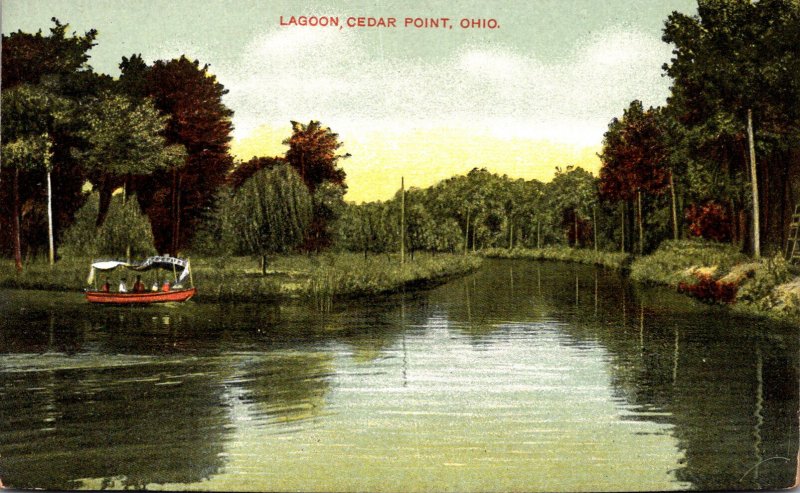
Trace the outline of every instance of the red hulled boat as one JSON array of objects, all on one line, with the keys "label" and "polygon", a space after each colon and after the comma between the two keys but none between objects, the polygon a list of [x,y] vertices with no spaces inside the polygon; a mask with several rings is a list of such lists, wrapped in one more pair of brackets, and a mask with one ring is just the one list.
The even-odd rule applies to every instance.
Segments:
[{"label": "red hulled boat", "polygon": [[93,303],[116,304],[143,304],[186,301],[196,294],[196,288],[190,288],[165,291],[135,293],[118,293],[98,291],[87,291],[85,294],[87,301]]},{"label": "red hulled boat", "polygon": [[[87,283],[94,288],[85,290],[85,298],[89,303],[124,305],[130,305],[175,302],[184,302],[193,297],[197,291],[193,284],[190,260],[167,256],[157,256],[148,258],[141,262],[132,262],[113,260],[107,260],[93,261]],[[119,268],[139,272],[143,272],[155,269],[171,271],[174,276],[173,282],[167,280],[156,291],[157,283],[151,291],[138,290],[130,292],[126,291],[124,281],[117,292],[112,292],[108,280],[101,290],[97,287],[96,276],[97,271],[110,272]],[[189,287],[182,286],[185,281],[189,281]],[[181,268],[179,276],[177,267]]]}]

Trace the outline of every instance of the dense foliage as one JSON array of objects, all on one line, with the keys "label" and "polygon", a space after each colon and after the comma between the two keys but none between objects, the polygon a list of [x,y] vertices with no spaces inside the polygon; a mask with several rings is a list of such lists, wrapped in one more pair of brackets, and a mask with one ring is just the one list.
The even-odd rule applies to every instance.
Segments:
[{"label": "dense foliage", "polygon": [[[3,165],[0,176],[0,248],[22,268],[23,258],[47,246],[48,222],[52,221],[56,242],[71,246],[80,237],[102,237],[100,229],[92,234],[84,223],[88,209],[96,213],[94,229],[118,212],[138,218],[127,198],[135,195],[139,213],[147,216],[156,251],[177,254],[189,247],[204,253],[259,255],[334,248],[369,255],[399,252],[402,245],[412,258],[419,251],[464,253],[493,248],[539,249],[558,245],[644,254],[658,249],[661,242],[695,236],[730,244],[730,251],[755,252],[754,238],[760,236],[759,248],[773,255],[785,247],[793,208],[800,198],[800,4],[795,0],[699,0],[696,16],[673,12],[664,23],[663,40],[673,46],[673,56],[662,68],[672,82],[670,98],[662,107],[646,108],[636,99],[611,120],[604,136],[599,177],[564,163],[550,182],[509,178],[478,168],[425,189],[409,189],[384,202],[346,204],[343,199],[347,188],[341,162],[348,157],[338,135],[319,121],[293,122],[285,154],[235,163],[229,153],[232,113],[221,101],[227,91],[206,66],[183,57],[146,64],[139,55],[122,58],[119,80],[94,72],[87,62],[98,33],[70,34],[57,20],[49,33],[3,35],[2,99]],[[91,204],[76,215],[89,194],[82,188],[89,183],[96,193]],[[752,119],[755,161],[751,164],[748,125]],[[48,198],[54,205],[53,215],[47,213]],[[76,232],[64,233],[77,219]]]}]

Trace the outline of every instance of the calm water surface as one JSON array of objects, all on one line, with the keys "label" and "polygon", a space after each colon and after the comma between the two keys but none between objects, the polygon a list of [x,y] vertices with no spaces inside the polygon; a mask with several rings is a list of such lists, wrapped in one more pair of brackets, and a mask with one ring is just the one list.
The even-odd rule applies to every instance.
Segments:
[{"label": "calm water surface", "polygon": [[630,284],[616,273],[585,266],[521,261],[490,261],[477,273],[431,290],[360,304],[340,304],[324,314],[304,306],[205,304],[125,308],[87,306],[77,294],[0,291],[0,475],[8,487],[53,489],[112,488],[246,490],[470,491],[724,489],[778,488],[793,485],[798,458],[799,328],[736,316],[692,302],[665,289],[645,289]]}]

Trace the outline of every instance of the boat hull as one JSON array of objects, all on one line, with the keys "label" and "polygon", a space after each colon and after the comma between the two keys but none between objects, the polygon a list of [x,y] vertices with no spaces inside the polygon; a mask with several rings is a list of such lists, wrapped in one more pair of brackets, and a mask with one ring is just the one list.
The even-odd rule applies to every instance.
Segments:
[{"label": "boat hull", "polygon": [[196,288],[190,288],[180,290],[137,293],[115,293],[96,291],[89,291],[85,293],[86,299],[89,303],[127,305],[130,304],[134,305],[158,303],[173,302],[183,302],[188,300],[196,294]]}]

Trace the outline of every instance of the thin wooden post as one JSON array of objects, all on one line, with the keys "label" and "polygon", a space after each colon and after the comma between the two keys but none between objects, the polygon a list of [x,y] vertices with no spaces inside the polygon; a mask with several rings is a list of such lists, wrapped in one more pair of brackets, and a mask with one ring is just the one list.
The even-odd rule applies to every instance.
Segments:
[{"label": "thin wooden post", "polygon": [[751,176],[753,208],[753,254],[755,258],[760,258],[760,222],[759,199],[756,159],[755,153],[754,138],[752,119],[752,110],[748,108],[747,115],[747,128],[749,148],[749,152]]},{"label": "thin wooden post", "polygon": [[50,266],[53,266],[55,261],[54,246],[53,220],[52,205],[52,197],[51,174],[48,168],[46,173],[47,185],[47,200],[48,222],[48,232],[49,254],[49,262]]},{"label": "thin wooden post", "polygon": [[596,211],[596,207],[593,207],[593,222],[594,242],[594,251],[597,252],[597,228]]},{"label": "thin wooden post", "polygon": [[401,214],[400,249],[400,260],[401,264],[404,264],[405,260],[405,202],[404,181],[404,177],[401,177]]},{"label": "thin wooden post", "polygon": [[15,269],[18,273],[23,271],[23,267],[21,253],[21,242],[20,223],[19,218],[20,214],[19,207],[19,166],[15,167],[13,182],[13,203],[12,212],[13,216],[12,225],[12,231],[14,246]]},{"label": "thin wooden post", "polygon": [[537,219],[537,249],[539,249],[541,248],[540,235],[540,221],[541,220]]}]

